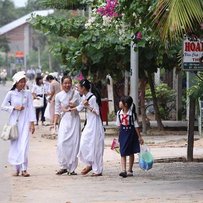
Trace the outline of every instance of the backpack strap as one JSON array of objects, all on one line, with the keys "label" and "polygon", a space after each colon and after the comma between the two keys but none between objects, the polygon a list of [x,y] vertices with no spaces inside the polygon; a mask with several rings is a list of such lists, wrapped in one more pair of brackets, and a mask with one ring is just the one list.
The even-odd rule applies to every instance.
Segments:
[{"label": "backpack strap", "polygon": [[94,94],[90,95],[87,99],[88,102],[90,100],[93,95],[94,97]]},{"label": "backpack strap", "polygon": [[121,115],[120,114],[121,110],[118,111],[118,116],[120,124],[121,124]]},{"label": "backpack strap", "polygon": [[[83,125],[82,131],[83,131],[85,127],[87,122],[87,118],[86,113],[87,111],[85,107],[85,116],[84,127]],[[90,95],[87,99],[88,102],[90,100],[93,95],[94,97],[94,94]]]}]

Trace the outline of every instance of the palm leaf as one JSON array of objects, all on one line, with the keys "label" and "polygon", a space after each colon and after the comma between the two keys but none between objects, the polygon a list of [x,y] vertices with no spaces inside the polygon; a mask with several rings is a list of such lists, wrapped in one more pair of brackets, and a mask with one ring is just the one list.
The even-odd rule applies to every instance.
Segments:
[{"label": "palm leaf", "polygon": [[193,32],[203,21],[203,0],[158,0],[153,12],[153,20],[156,25],[157,23],[157,28],[160,30],[161,36],[164,41],[169,40],[171,41],[176,40],[181,37],[185,34],[189,32]]}]

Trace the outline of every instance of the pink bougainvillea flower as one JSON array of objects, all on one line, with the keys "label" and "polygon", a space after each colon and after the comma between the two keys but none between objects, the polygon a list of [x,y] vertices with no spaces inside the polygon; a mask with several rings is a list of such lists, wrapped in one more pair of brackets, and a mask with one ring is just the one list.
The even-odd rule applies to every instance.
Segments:
[{"label": "pink bougainvillea flower", "polygon": [[141,32],[137,32],[136,37],[136,38],[138,41],[142,40],[142,33]]},{"label": "pink bougainvillea flower", "polygon": [[115,11],[116,7],[118,4],[118,0],[106,0],[106,5],[97,9],[97,11],[100,15],[104,16],[113,17],[118,17],[118,13]]},{"label": "pink bougainvillea flower", "polygon": [[81,73],[77,76],[77,80],[81,81],[82,79],[83,81],[84,77],[82,73],[80,72]]}]

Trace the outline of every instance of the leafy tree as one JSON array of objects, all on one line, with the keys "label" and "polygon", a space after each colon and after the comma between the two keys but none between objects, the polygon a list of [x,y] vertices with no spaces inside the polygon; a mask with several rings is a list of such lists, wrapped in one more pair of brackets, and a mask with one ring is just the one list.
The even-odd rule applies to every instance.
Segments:
[{"label": "leafy tree", "polygon": [[[103,16],[98,14],[96,9],[89,20],[84,16],[73,16],[68,19],[64,16],[58,17],[60,16],[43,17],[39,17],[39,16],[35,19],[34,26],[39,29],[46,33],[53,35],[58,36],[58,42],[53,51],[60,53],[62,57],[64,63],[71,72],[77,72],[81,70],[83,74],[87,75],[91,74],[95,81],[105,77],[108,73],[118,78],[118,77],[122,75],[122,71],[129,67],[129,48],[130,36],[127,44],[122,38],[118,39],[119,33],[119,29],[121,25],[117,24],[112,18],[106,18]],[[61,4],[56,2],[55,1],[52,5],[60,9]],[[65,10],[68,6],[65,4]],[[47,1],[50,5],[51,1]],[[69,7],[71,5],[68,3]]]},{"label": "leafy tree", "polygon": [[20,7],[15,9],[16,18],[19,18],[32,12],[38,10],[43,10],[44,8],[41,3],[41,0],[28,0],[25,6],[24,7]]},{"label": "leafy tree", "polygon": [[28,0],[26,4],[25,9],[27,12],[31,12],[36,10],[40,10],[44,8],[43,7],[41,3],[41,0]]},{"label": "leafy tree", "polygon": [[[157,69],[157,68],[161,67],[162,60],[161,56],[165,53],[164,47],[157,36],[157,32],[155,32],[147,17],[150,12],[154,2],[150,0],[142,1],[143,0],[131,1],[120,0],[118,9],[119,13],[123,13],[124,14],[122,18],[124,22],[129,25],[129,28],[133,37],[132,39],[136,45],[136,47],[139,51],[139,76],[142,84],[146,84],[146,79],[150,85],[153,98],[153,103],[155,111],[155,117],[157,121],[158,127],[159,129],[163,129],[163,124],[162,124],[159,110],[157,100],[156,93],[154,85],[153,76]],[[144,96],[145,92],[145,88],[140,88],[142,89],[141,98],[141,108],[143,127],[143,132],[146,133],[146,126],[145,121],[146,121]]]},{"label": "leafy tree", "polygon": [[154,8],[152,17],[157,28],[163,40],[176,41],[180,39],[184,34],[189,33],[195,33],[196,35],[201,31],[200,29],[200,25],[203,21],[203,1],[201,0],[167,0],[157,0],[157,2]]},{"label": "leafy tree", "polygon": [[7,38],[3,36],[0,36],[0,50],[6,53],[8,53],[10,49],[9,45],[8,44],[9,42]]},{"label": "leafy tree", "polygon": [[15,7],[14,3],[10,0],[0,0],[0,27],[16,19],[15,11]]},{"label": "leafy tree", "polygon": [[[176,95],[175,90],[171,89],[167,84],[163,83],[158,86],[156,86],[156,91],[158,103],[161,114],[162,119],[166,120],[170,120],[171,115],[171,111],[175,109],[175,99]],[[146,92],[146,100],[151,100],[152,98],[151,90],[149,89],[147,89]]]},{"label": "leafy tree", "polygon": [[82,3],[86,1],[76,0],[54,0],[56,1],[50,0],[42,0],[41,2],[45,7],[58,9],[61,10],[61,9],[64,10],[72,10],[82,8],[83,8],[86,6]]},{"label": "leafy tree", "polygon": [[[162,37],[163,41],[178,41],[185,34],[189,34],[193,33],[198,36],[198,34],[202,34],[200,29],[200,25],[203,21],[203,0],[196,0],[192,1],[188,0],[170,0],[172,1],[165,0],[158,0],[154,12],[154,16],[155,22],[160,30],[160,34]],[[190,92],[189,113],[188,141],[187,156],[188,161],[193,161],[193,154],[194,132],[195,105],[196,98],[195,95],[198,95],[201,91],[201,81],[197,88],[195,85]]]},{"label": "leafy tree", "polygon": [[[35,19],[34,26],[48,35],[56,37],[57,43],[53,46],[52,50],[56,55],[60,55],[69,72],[77,72],[81,70],[85,75],[92,75],[95,81],[105,77],[106,74],[110,73],[113,77],[118,79],[122,77],[122,72],[125,70],[129,70],[129,54],[131,38],[133,35],[133,40],[136,44],[139,51],[140,64],[139,65],[140,79],[144,80],[148,79],[152,91],[158,125],[160,129],[163,128],[160,117],[157,103],[156,94],[153,82],[153,75],[157,70],[157,68],[172,68],[177,65],[178,61],[176,58],[174,61],[174,54],[177,55],[177,50],[168,46],[165,50],[165,44],[162,43],[159,37],[158,32],[153,30],[152,24],[147,19],[146,14],[150,13],[155,2],[150,0],[142,1],[143,0],[129,1],[120,0],[118,5],[117,0],[111,1],[107,1],[105,5],[102,1],[84,1],[80,2],[76,1],[61,1],[45,0],[44,5],[62,10],[63,9],[68,9],[83,8],[87,3],[91,3],[93,10],[92,16],[89,20],[84,16],[69,16],[68,19],[64,15],[60,16],[38,17]],[[173,60],[173,63],[163,63],[167,60]]]}]

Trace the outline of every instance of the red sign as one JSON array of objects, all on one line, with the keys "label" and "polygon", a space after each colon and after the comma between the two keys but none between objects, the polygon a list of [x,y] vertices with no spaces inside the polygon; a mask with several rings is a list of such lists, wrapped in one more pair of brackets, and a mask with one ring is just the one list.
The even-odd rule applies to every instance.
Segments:
[{"label": "red sign", "polygon": [[22,51],[16,51],[15,56],[17,58],[24,58],[24,52]]}]

